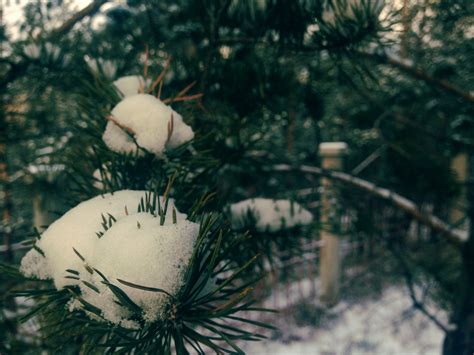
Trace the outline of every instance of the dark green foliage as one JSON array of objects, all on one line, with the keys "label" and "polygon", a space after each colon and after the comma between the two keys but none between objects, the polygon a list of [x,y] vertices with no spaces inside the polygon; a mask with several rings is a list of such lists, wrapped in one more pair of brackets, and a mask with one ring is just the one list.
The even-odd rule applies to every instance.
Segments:
[{"label": "dark green foliage", "polygon": [[[324,9],[343,5],[351,1],[217,0],[132,0],[106,11],[104,25],[98,26],[88,17],[60,36],[49,37],[54,9],[64,11],[55,25],[72,14],[65,2],[28,2],[27,17],[20,30],[28,36],[23,40],[11,40],[0,27],[0,39],[11,52],[0,61],[0,91],[3,107],[0,123],[0,152],[4,151],[9,179],[0,181],[3,190],[12,195],[11,221],[2,221],[2,236],[7,227],[14,243],[31,234],[31,199],[39,192],[62,201],[55,209],[59,214],[88,197],[120,189],[145,189],[164,185],[176,174],[170,195],[177,198],[180,211],[193,211],[198,204],[206,211],[221,211],[228,203],[251,197],[294,197],[302,189],[318,187],[318,181],[310,176],[274,174],[270,166],[279,163],[318,165],[317,146],[322,141],[346,141],[351,148],[346,168],[362,178],[394,190],[446,220],[450,206],[462,190],[449,167],[451,159],[458,153],[472,154],[474,122],[472,95],[473,70],[472,5],[469,0],[411,3],[406,15],[389,0],[380,17],[373,16],[372,6],[379,2],[364,0],[351,16],[339,16],[334,22],[325,20]],[[116,77],[143,73],[143,52],[149,47],[149,77],[156,77],[170,55],[172,64],[163,89],[163,97],[171,97],[196,79],[195,93],[204,92],[203,100],[172,104],[197,133],[194,141],[173,151],[163,160],[146,153],[143,157],[119,155],[108,150],[102,141],[105,119],[119,99],[110,82]],[[404,242],[410,220],[405,214],[394,213],[391,228],[379,224],[379,219],[392,211],[384,204],[357,193],[351,187],[339,187],[343,209],[353,217],[349,236],[361,235],[412,251]],[[451,309],[460,265],[457,252],[446,248],[434,232],[408,260],[417,281],[426,277],[433,282],[433,298],[446,309]],[[255,248],[267,258],[275,258],[274,247],[298,253],[301,238],[310,240],[308,231],[290,231],[291,235],[261,236],[253,231],[229,254],[243,266]],[[113,79],[90,72],[83,57],[115,61],[117,72]],[[32,174],[26,167],[64,165],[60,179],[56,174]],[[10,334],[11,322],[1,317],[0,332],[12,344],[10,350],[24,350]],[[90,326],[90,345],[101,342],[102,325]],[[81,342],[88,318],[70,328],[77,340]],[[25,54],[27,44],[38,43],[39,57]],[[99,169],[103,188],[94,187],[94,170]],[[317,193],[310,193],[303,202],[317,203]],[[58,56],[47,50],[49,42],[60,49]],[[63,322],[59,335],[68,335],[68,321]],[[119,329],[110,337],[129,340]],[[406,33],[399,34],[405,21],[412,24]],[[362,163],[373,154],[373,161],[361,169]],[[172,336],[160,340],[166,349]],[[1,208],[8,209],[7,199],[1,199]],[[157,328],[139,336],[152,337]],[[22,102],[28,103],[24,110],[17,111]],[[114,222],[106,215],[105,227]],[[2,289],[14,287],[2,281]]]}]

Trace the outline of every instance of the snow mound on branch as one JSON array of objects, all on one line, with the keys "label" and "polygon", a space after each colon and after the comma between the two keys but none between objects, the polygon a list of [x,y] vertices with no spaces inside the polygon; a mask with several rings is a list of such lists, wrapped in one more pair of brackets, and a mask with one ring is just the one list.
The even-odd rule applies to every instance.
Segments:
[{"label": "snow mound on branch", "polygon": [[143,93],[148,84],[142,76],[136,75],[127,76],[121,77],[113,82],[113,84],[118,91],[120,92],[123,97],[127,97],[141,93]]},{"label": "snow mound on branch", "polygon": [[[142,148],[158,156],[162,156],[166,149],[172,149],[192,139],[194,135],[192,128],[184,123],[182,116],[154,96],[145,94],[137,94],[125,98],[115,106],[111,113],[111,115],[118,125],[111,121],[108,122],[103,137],[105,144],[112,150],[119,153],[136,153],[138,149],[137,145]],[[173,127],[171,135],[168,140],[168,126],[172,122]],[[125,128],[129,132],[124,132]]]},{"label": "snow mound on branch", "polygon": [[[199,231],[199,225],[185,220],[175,224],[160,225],[160,220],[148,213],[141,213],[125,217],[113,225],[98,242],[90,263],[114,284],[124,290],[134,303],[142,308],[144,317],[147,321],[154,321],[162,317],[163,306],[166,302],[168,297],[164,293],[146,291],[124,285],[115,280],[120,279],[139,285],[159,288],[171,294],[176,294],[182,285],[182,276],[191,257],[196,239]],[[106,285],[102,284],[102,278],[95,272],[88,280],[100,290],[99,294],[85,285],[81,284],[81,290],[85,300],[103,310],[103,317],[114,323],[120,323],[122,319],[127,318],[127,311],[111,301],[111,292]]]},{"label": "snow mound on branch", "polygon": [[[111,194],[100,195],[79,204],[53,223],[42,235],[35,245],[45,253],[44,262],[38,263],[40,253],[34,249],[30,250],[21,261],[21,272],[30,277],[37,277],[41,279],[54,279],[55,287],[59,289],[67,285],[77,285],[78,281],[64,277],[72,275],[65,270],[70,269],[78,271],[83,270],[83,263],[73,250],[74,247],[86,260],[90,260],[100,240],[95,233],[103,231],[102,222],[102,213],[108,220],[108,213],[118,221],[125,217],[127,212],[130,216],[137,214],[137,208],[141,199],[145,197],[145,191],[122,190]],[[170,199],[165,221],[165,225],[172,223],[172,210],[175,203]],[[186,215],[177,212],[178,221],[185,221]]]},{"label": "snow mound on branch", "polygon": [[[160,218],[146,212],[136,212],[142,197],[145,201],[145,191],[122,190],[111,194],[101,195],[81,203],[52,224],[35,244],[44,253],[44,257],[35,249],[30,250],[22,260],[20,270],[24,275],[41,279],[53,279],[57,289],[75,285],[80,287],[82,299],[101,310],[101,317],[108,321],[129,328],[138,327],[136,323],[128,319],[131,315],[129,309],[117,303],[118,299],[107,285],[103,283],[104,279],[97,271],[90,273],[91,268],[98,270],[113,285],[120,287],[134,303],[140,307],[145,320],[153,321],[163,316],[164,307],[167,303],[167,297],[164,293],[147,291],[121,284],[118,278],[137,285],[158,288],[174,295],[182,285],[182,277],[191,257],[199,231],[199,225],[186,220],[186,215],[176,212],[176,223],[173,223],[172,211],[175,203],[170,199],[164,224],[160,225]],[[117,220],[104,231],[101,213],[108,218],[109,213]],[[82,309],[81,303],[75,299],[68,304],[69,310]],[[96,314],[88,313],[93,318],[98,318]],[[104,232],[100,238],[95,233]],[[82,256],[75,254],[74,249]]]},{"label": "snow mound on branch", "polygon": [[232,227],[236,229],[240,229],[253,226],[260,232],[275,232],[287,228],[310,224],[313,220],[312,214],[297,203],[287,200],[276,200],[264,198],[256,198],[241,201],[230,206],[230,214]]}]

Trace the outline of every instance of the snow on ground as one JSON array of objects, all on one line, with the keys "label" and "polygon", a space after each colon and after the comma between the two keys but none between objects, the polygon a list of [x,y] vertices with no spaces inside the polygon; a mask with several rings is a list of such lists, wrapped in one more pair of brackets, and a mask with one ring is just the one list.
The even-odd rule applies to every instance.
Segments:
[{"label": "snow on ground", "polygon": [[[271,322],[280,328],[280,333],[273,335],[272,339],[256,343],[247,343],[242,345],[245,352],[250,355],[254,354],[263,355],[267,354],[276,355],[339,355],[345,354],[382,355],[440,355],[444,333],[422,314],[414,309],[406,289],[402,286],[394,285],[386,288],[380,296],[354,303],[342,301],[334,308],[324,312],[318,322],[318,326],[308,324],[294,319],[295,311],[283,312]],[[318,309],[315,306],[303,309],[303,317],[311,318],[312,310]]]}]

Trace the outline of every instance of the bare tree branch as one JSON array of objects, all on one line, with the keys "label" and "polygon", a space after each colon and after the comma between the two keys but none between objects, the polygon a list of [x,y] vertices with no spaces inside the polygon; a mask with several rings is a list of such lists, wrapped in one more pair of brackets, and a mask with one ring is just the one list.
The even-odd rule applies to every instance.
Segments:
[{"label": "bare tree branch", "polygon": [[[108,0],[94,0],[91,4],[87,6],[73,15],[60,26],[51,32],[46,36],[46,40],[57,39],[66,34],[73,28],[75,24],[83,19],[88,16],[92,16],[99,11],[100,7],[104,4],[108,2]],[[2,78],[0,81],[0,90],[4,88],[11,82],[12,82],[22,75],[27,69],[30,63],[28,59],[24,59],[24,60],[17,63],[10,62],[10,68],[4,73]],[[42,36],[43,34],[39,35]]]},{"label": "bare tree branch", "polygon": [[73,15],[60,26],[52,31],[49,36],[51,39],[56,38],[61,36],[65,34],[71,30],[74,26],[77,23],[83,19],[88,16],[92,16],[99,11],[100,7],[104,4],[108,2],[108,0],[94,0],[93,2],[81,10],[77,12]]},{"label": "bare tree branch", "polygon": [[468,232],[454,228],[447,223],[432,214],[427,213],[423,211],[412,201],[390,190],[378,186],[370,182],[342,172],[327,170],[317,167],[303,165],[296,167],[284,164],[273,165],[273,171],[279,171],[283,172],[296,171],[319,175],[349,184],[387,201],[391,202],[395,206],[404,211],[420,222],[430,227],[434,230],[440,233],[453,243],[459,246],[463,245],[468,238]]},{"label": "bare tree branch", "polygon": [[417,309],[423,313],[427,317],[445,333],[449,333],[450,329],[449,325],[446,325],[441,321],[426,308],[423,302],[418,299],[416,295],[414,282],[414,277],[409,267],[401,254],[395,250],[391,249],[392,252],[399,262],[402,267],[404,279],[413,303],[413,307]]},{"label": "bare tree branch", "polygon": [[463,90],[457,86],[445,80],[435,78],[424,71],[421,68],[413,66],[403,61],[390,56],[372,53],[359,52],[358,54],[362,57],[370,59],[382,64],[389,65],[396,68],[405,73],[413,77],[421,80],[429,84],[434,85],[448,92],[457,96],[470,103],[474,103],[474,94],[468,91]]}]

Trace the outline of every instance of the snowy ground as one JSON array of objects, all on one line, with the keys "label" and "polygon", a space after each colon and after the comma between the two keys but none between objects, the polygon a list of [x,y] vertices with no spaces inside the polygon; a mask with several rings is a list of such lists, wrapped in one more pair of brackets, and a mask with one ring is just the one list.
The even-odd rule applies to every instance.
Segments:
[{"label": "snowy ground", "polygon": [[280,315],[272,323],[280,328],[280,332],[271,335],[272,339],[257,343],[245,344],[241,345],[247,354],[296,355],[335,355],[344,354],[397,355],[440,354],[443,338],[443,332],[419,312],[413,309],[411,301],[405,288],[401,285],[392,285],[384,289],[380,295],[364,301],[352,302],[343,301],[329,311],[323,312],[310,304],[300,305],[288,313]]}]

